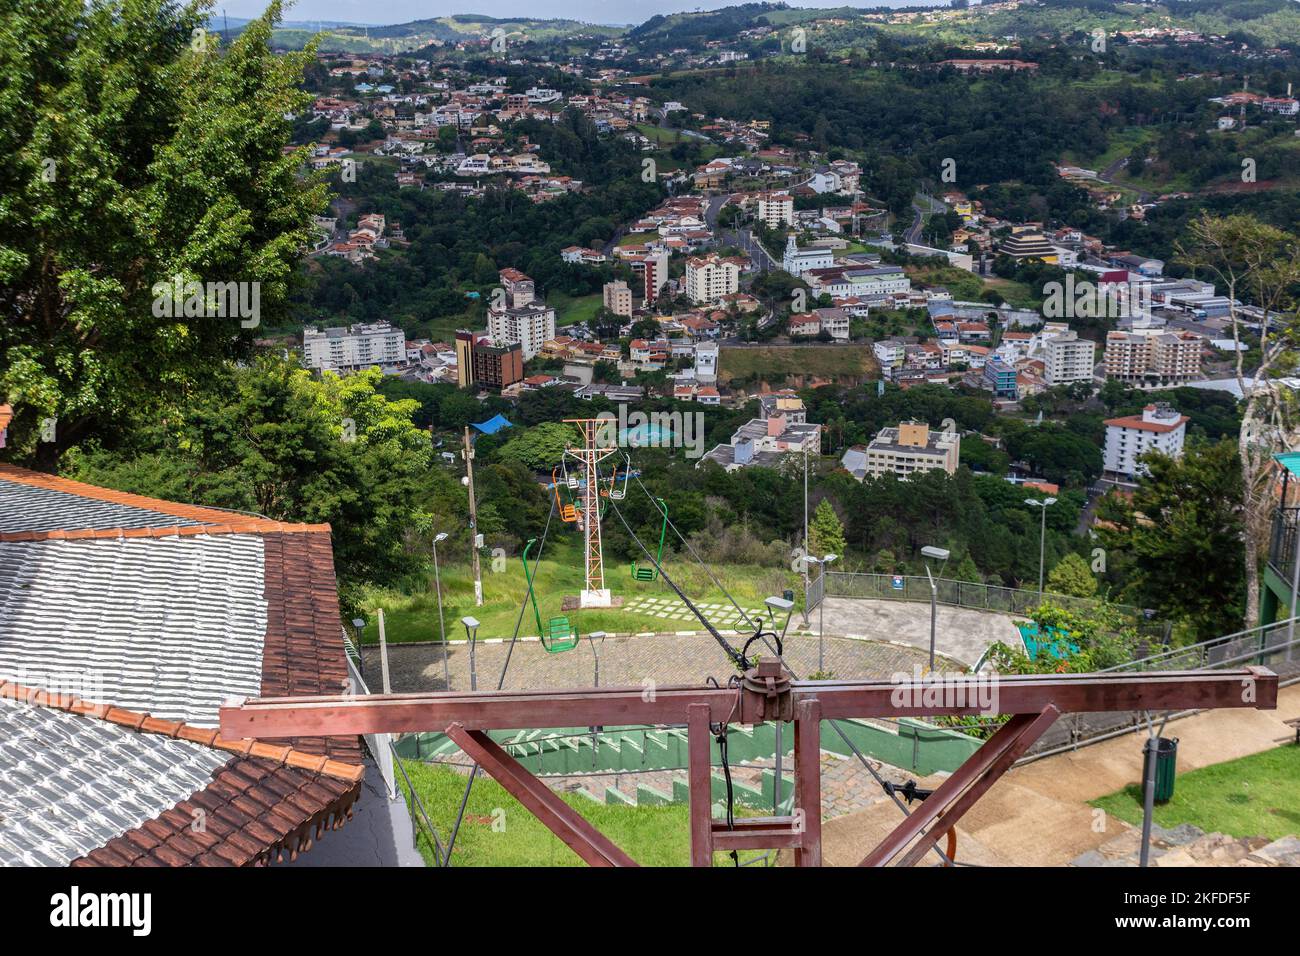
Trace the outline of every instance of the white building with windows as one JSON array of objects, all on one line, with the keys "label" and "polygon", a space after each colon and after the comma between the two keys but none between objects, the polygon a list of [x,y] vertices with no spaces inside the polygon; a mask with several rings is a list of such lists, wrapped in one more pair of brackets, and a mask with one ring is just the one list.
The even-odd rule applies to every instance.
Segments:
[{"label": "white building with windows", "polygon": [[1164,402],[1145,406],[1142,414],[1106,420],[1106,440],[1104,452],[1104,472],[1129,479],[1147,473],[1146,466],[1138,460],[1141,455],[1153,450],[1175,458],[1182,454],[1188,417],[1180,414]]},{"label": "white building with windows", "polygon": [[374,366],[392,366],[406,362],[405,335],[401,329],[395,329],[387,323],[355,324],[350,327],[332,327],[321,331],[311,328],[304,330],[303,349],[306,364],[311,368],[319,370],[347,371]]},{"label": "white building with windows", "polygon": [[788,238],[781,267],[791,275],[799,276],[816,269],[829,269],[835,264],[832,250],[822,247],[808,247],[800,250],[793,233]]},{"label": "white building with windows", "polygon": [[793,198],[787,194],[763,194],[758,199],[758,213],[757,218],[770,228],[775,229],[785,225],[791,225],[794,220],[794,211]]},{"label": "white building with windows", "polygon": [[694,303],[711,303],[738,291],[740,267],[734,259],[721,257],[715,254],[687,259],[685,274],[687,295]]},{"label": "white building with windows", "polygon": [[488,332],[498,345],[520,345],[523,361],[529,361],[541,351],[544,343],[556,337],[556,311],[540,301],[532,300],[521,306],[509,306],[499,309],[489,309],[487,318]]},{"label": "white building with windows", "polygon": [[1074,330],[1043,338],[1043,349],[1045,378],[1049,385],[1066,384],[1079,381],[1091,381],[1094,373],[1096,346],[1092,341],[1079,338]]}]

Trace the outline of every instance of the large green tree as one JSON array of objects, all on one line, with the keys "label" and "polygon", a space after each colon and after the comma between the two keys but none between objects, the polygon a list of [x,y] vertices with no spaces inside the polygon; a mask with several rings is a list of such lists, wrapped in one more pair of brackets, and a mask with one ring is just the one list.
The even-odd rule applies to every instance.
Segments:
[{"label": "large green tree", "polygon": [[[89,436],[109,434],[135,413],[169,414],[197,386],[219,373],[225,360],[247,356],[259,324],[272,323],[282,314],[312,213],[324,207],[326,187],[303,173],[303,155],[287,149],[294,115],[308,102],[298,83],[311,52],[273,56],[269,44],[272,26],[281,16],[277,0],[223,51],[217,34],[205,30],[209,0],[179,4],[165,0],[0,0],[0,238],[0,396],[16,406],[10,456],[53,469],[64,452]],[[257,294],[257,314],[218,317],[210,295],[190,317],[159,317],[160,283],[240,283],[248,305]]]},{"label": "large green tree", "polygon": [[430,528],[454,529],[463,525],[466,494],[451,471],[432,467],[429,437],[411,422],[415,400],[389,401],[376,391],[377,369],[341,379],[330,373],[319,379],[293,362],[264,356],[243,367],[222,366],[217,386],[194,395],[183,415],[162,422],[142,416],[133,421],[128,438],[111,450],[89,442],[73,450],[64,462],[65,470],[82,481],[141,494],[256,513],[276,520],[332,524],[336,564],[345,599],[359,583],[392,583],[425,568]]},{"label": "large green tree", "polygon": [[1100,534],[1107,549],[1108,564],[1121,563],[1128,571],[1124,597],[1139,605],[1157,609],[1163,619],[1184,622],[1201,640],[1239,630],[1245,598],[1243,564],[1242,473],[1234,441],[1227,440],[1214,444],[1190,442],[1180,459],[1150,452],[1143,456],[1149,470],[1128,502],[1111,495],[1104,499],[1100,514],[1107,522]]}]

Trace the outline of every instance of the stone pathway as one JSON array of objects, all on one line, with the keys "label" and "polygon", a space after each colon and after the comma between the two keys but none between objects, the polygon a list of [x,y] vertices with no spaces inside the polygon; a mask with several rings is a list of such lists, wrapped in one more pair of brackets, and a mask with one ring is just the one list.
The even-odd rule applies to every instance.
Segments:
[{"label": "stone pathway", "polygon": [[[1201,867],[1224,866],[1300,867],[1300,838],[1290,835],[1271,842],[1265,837],[1236,838],[1219,832],[1208,833],[1190,824],[1181,824],[1167,830],[1153,823],[1149,861],[1152,867]],[[1074,859],[1070,865],[1077,867],[1137,867],[1140,862],[1141,830],[1130,826],[1125,833]]]},{"label": "stone pathway", "polygon": [[[666,622],[677,621],[694,628],[698,626],[698,619],[679,598],[652,597],[636,599],[624,606],[624,610],[661,619]],[[712,625],[720,629],[732,629],[752,627],[733,604],[727,603],[696,603],[697,607],[702,611]],[[755,622],[766,616],[762,608],[741,606],[751,622]]]}]

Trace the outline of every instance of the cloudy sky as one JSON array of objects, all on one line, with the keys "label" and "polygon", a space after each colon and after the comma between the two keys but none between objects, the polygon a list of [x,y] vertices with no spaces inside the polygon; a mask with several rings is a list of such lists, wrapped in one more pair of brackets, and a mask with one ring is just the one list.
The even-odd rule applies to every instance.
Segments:
[{"label": "cloudy sky", "polygon": [[[601,23],[639,23],[657,14],[699,9],[713,9],[735,4],[741,0],[461,0],[454,2],[419,0],[297,0],[285,13],[288,20],[326,20],[372,24],[392,24],[468,12],[504,17],[520,16],[566,18]],[[793,6],[816,7],[856,6],[862,7],[932,5],[943,0],[841,0],[786,0]],[[265,0],[215,0],[214,10],[218,19],[223,9],[229,16],[248,17],[259,15],[265,7]]]}]

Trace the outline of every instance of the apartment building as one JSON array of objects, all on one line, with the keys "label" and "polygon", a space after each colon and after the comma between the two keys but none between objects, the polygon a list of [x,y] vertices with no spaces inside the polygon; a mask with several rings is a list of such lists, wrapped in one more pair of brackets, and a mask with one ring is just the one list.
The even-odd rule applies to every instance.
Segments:
[{"label": "apartment building", "polygon": [[556,336],[556,314],[554,309],[541,302],[530,300],[526,305],[515,307],[511,306],[501,309],[489,309],[487,318],[488,334],[499,345],[517,345],[521,346],[523,361],[529,361],[539,353],[545,343]]},{"label": "apartment building", "polygon": [[758,199],[758,209],[757,218],[769,228],[774,229],[794,224],[794,210],[793,199],[790,195],[780,194],[763,194]]},{"label": "apartment building", "polygon": [[1095,342],[1079,338],[1076,332],[1071,330],[1045,338],[1043,346],[1044,376],[1049,385],[1058,385],[1081,381],[1092,381],[1095,362]]},{"label": "apartment building", "polygon": [[715,253],[707,256],[688,259],[686,265],[686,292],[691,301],[698,303],[711,303],[738,291],[740,267],[735,259],[718,257]]},{"label": "apartment building", "polygon": [[1174,457],[1180,457],[1182,453],[1188,416],[1181,415],[1165,402],[1146,405],[1141,414],[1106,420],[1106,441],[1104,451],[1104,473],[1129,479],[1147,473],[1146,465],[1138,461],[1141,455],[1152,450]]},{"label": "apartment building", "polygon": [[603,288],[603,306],[614,314],[623,317],[631,317],[633,308],[632,293],[626,282],[620,279],[606,283]]},{"label": "apartment building", "polygon": [[386,322],[354,325],[350,327],[331,327],[324,330],[306,329],[303,334],[303,349],[305,361],[309,367],[318,370],[347,371],[374,366],[399,365],[406,361],[405,336],[401,329],[395,329]]},{"label": "apartment building", "polygon": [[524,307],[535,300],[535,285],[534,280],[519,270],[512,268],[507,268],[499,271],[499,278],[505,293],[505,305],[509,307]]},{"label": "apartment building", "polygon": [[669,254],[665,248],[623,256],[623,261],[627,263],[643,284],[643,298],[647,307],[652,307],[660,292],[669,280]]},{"label": "apartment building", "polygon": [[1107,334],[1105,353],[1106,377],[1140,389],[1165,389],[1187,384],[1200,374],[1201,337],[1189,332],[1171,332],[1155,329],[1137,329],[1130,331],[1112,331]]},{"label": "apartment building", "polygon": [[455,344],[458,387],[465,388],[476,385],[500,391],[524,379],[522,347],[517,344],[508,345],[495,342],[489,335],[476,334],[466,330],[457,330]]},{"label": "apartment building", "polygon": [[942,470],[950,475],[956,472],[960,455],[960,434],[934,431],[925,422],[902,422],[896,427],[884,427],[867,446],[855,446],[845,453],[842,464],[861,481],[866,476],[876,477],[887,473],[902,477],[933,470]]}]

